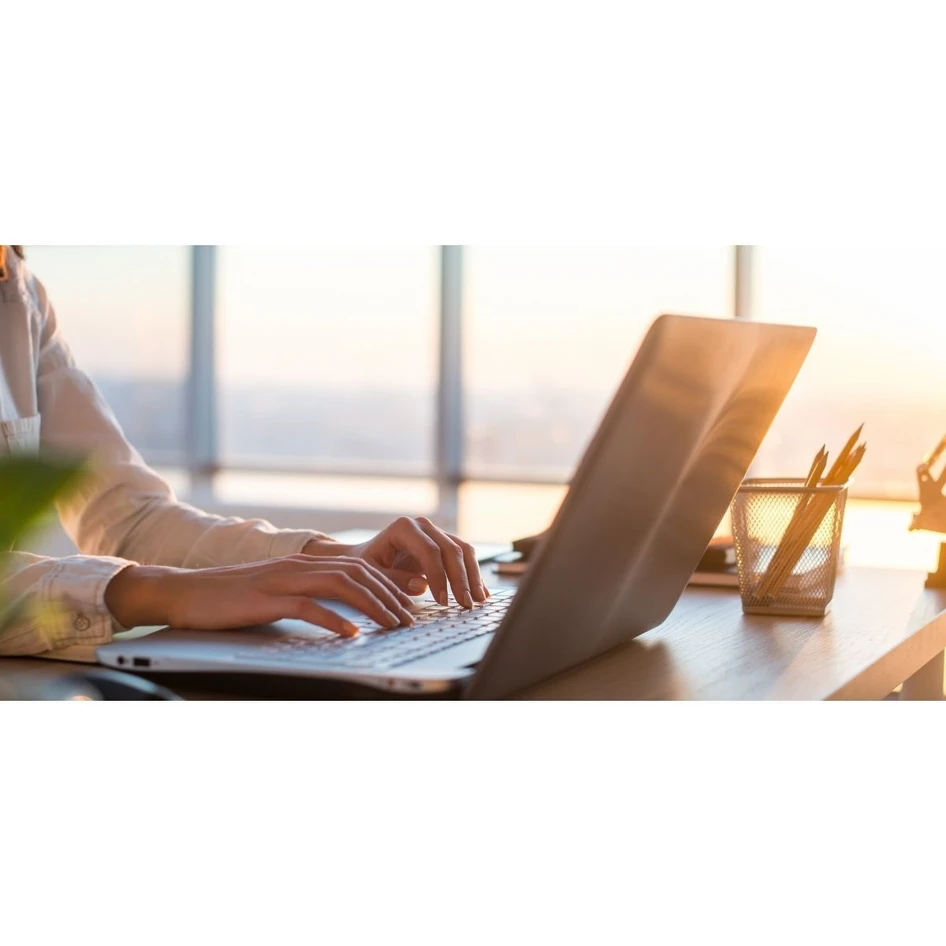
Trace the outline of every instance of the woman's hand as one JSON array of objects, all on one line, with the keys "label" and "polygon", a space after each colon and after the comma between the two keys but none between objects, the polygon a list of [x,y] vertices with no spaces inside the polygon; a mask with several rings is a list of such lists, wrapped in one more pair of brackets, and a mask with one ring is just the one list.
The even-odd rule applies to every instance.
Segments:
[{"label": "woman's hand", "polygon": [[448,602],[448,585],[452,590],[457,603],[471,609],[474,601],[483,602],[490,596],[483,582],[473,547],[456,536],[442,531],[424,516],[416,519],[402,516],[372,539],[359,545],[350,546],[322,540],[311,540],[304,550],[313,555],[346,554],[363,560],[379,569],[401,589],[415,595],[424,593],[428,583],[435,599],[445,607]]},{"label": "woman's hand", "polygon": [[115,619],[124,627],[165,624],[180,628],[214,630],[237,628],[289,618],[301,619],[346,637],[357,636],[357,627],[329,609],[316,603],[312,598],[335,599],[353,606],[383,627],[414,624],[409,608],[413,602],[388,577],[364,560],[345,556],[317,557],[302,554],[245,565],[195,570],[131,565],[117,574],[106,587],[104,602]]}]

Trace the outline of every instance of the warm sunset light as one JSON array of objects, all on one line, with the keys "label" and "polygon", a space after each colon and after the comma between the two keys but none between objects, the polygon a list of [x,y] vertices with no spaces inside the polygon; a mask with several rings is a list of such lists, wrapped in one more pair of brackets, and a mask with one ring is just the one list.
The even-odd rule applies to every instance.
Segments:
[{"label": "warm sunset light", "polygon": [[[225,247],[219,255],[220,450],[243,467],[279,463],[351,468],[431,471],[436,348],[437,258],[433,248]],[[562,487],[478,482],[475,475],[566,480],[653,315],[663,311],[724,315],[732,308],[731,259],[728,248],[469,248],[466,263],[466,456],[473,478],[460,489],[460,528],[479,537],[511,538],[546,527],[561,499]],[[930,568],[939,542],[933,534],[905,531],[916,505],[915,467],[946,429],[946,295],[937,277],[939,251],[759,248],[754,255],[752,310],[756,318],[818,326],[818,340],[753,466],[754,475],[801,475],[820,442],[838,443],[863,419],[870,448],[856,476],[844,534],[849,562]],[[182,445],[181,386],[187,363],[186,325],[188,264],[183,248],[36,248],[29,253],[32,267],[45,280],[78,359],[93,372],[134,440],[170,468]],[[428,511],[437,503],[431,481],[289,476],[223,469],[219,495],[242,503]]]},{"label": "warm sunset light", "polygon": [[[923,591],[946,534],[909,529],[919,511],[917,467],[946,433],[946,320],[938,250],[756,247],[414,246],[26,247],[26,264],[42,280],[76,360],[97,383],[49,398],[63,374],[34,387],[46,400],[5,425],[11,449],[46,441],[95,446],[101,468],[62,510],[73,539],[56,525],[29,539],[52,563],[84,544],[70,568],[111,568],[101,561],[139,561],[107,580],[104,597],[68,607],[55,634],[114,671],[149,671],[178,665],[155,629],[171,622],[185,634],[273,623],[286,640],[246,644],[239,660],[266,661],[278,691],[291,658],[344,667],[355,650],[319,650],[357,636],[368,688],[415,696],[458,692],[487,700],[526,691],[544,698],[578,695],[543,682],[638,636],[650,655],[655,641],[690,642],[687,627],[713,625],[767,659],[752,672],[690,677],[675,663],[640,687],[631,671],[600,681],[581,694],[763,698],[886,697],[902,683],[905,698],[942,693],[943,658],[906,644],[914,634],[932,635],[941,610],[936,591]],[[220,567],[227,594],[185,627],[167,611],[180,592],[156,594],[149,582],[208,582]],[[306,570],[303,590],[267,611],[253,590],[275,566]],[[467,649],[445,677],[380,674],[404,649],[419,660]],[[418,603],[364,601],[330,569],[374,582],[365,561]],[[521,575],[534,569],[539,592],[510,632],[503,622]],[[513,635],[512,661],[470,676],[495,636]],[[41,649],[51,632],[30,626],[18,631],[21,652]],[[874,679],[862,671],[908,651],[917,659]],[[936,480],[924,481],[924,525],[936,525]],[[840,678],[817,654],[852,656]],[[540,541],[554,523],[577,549]],[[776,627],[787,635],[775,649],[752,649]],[[564,593],[574,586],[588,591],[587,601]],[[218,664],[189,650],[186,660]]]}]

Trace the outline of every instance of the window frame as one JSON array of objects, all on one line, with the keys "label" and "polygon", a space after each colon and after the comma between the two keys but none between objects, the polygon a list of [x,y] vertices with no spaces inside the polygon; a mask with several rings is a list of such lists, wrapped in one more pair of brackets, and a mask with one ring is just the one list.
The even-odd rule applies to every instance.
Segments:
[{"label": "window frame", "polygon": [[[190,493],[213,503],[215,474],[226,471],[344,476],[368,478],[431,479],[431,474],[398,466],[318,461],[290,466],[283,464],[221,465],[218,430],[217,323],[217,246],[195,245],[190,247],[191,267],[190,356],[185,403],[185,465],[190,477]],[[438,353],[433,470],[432,477],[437,485],[437,509],[430,512],[449,529],[456,529],[460,488],[469,481],[524,484],[564,484],[564,478],[531,476],[469,475],[465,462],[465,391],[462,371],[464,327],[464,245],[441,245],[439,249],[439,272]],[[751,318],[753,247],[734,245],[732,255],[732,318]]]}]

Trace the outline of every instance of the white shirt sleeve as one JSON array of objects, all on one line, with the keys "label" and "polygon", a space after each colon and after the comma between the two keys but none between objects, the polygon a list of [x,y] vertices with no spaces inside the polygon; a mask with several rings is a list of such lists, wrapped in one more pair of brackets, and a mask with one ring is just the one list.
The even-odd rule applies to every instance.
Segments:
[{"label": "white shirt sleeve", "polygon": [[65,530],[85,555],[117,556],[144,564],[159,564],[190,568],[202,568],[258,561],[299,552],[310,539],[325,536],[308,530],[279,530],[264,520],[245,520],[209,515],[177,500],[168,484],[145,464],[138,452],[126,441],[114,416],[90,378],[77,367],[57,325],[55,314],[38,279],[33,281],[43,324],[37,371],[37,389],[42,447],[62,453],[90,456],[90,472],[75,492],[56,506]]},{"label": "white shirt sleeve", "polygon": [[49,450],[91,457],[90,473],[75,492],[57,506],[64,529],[84,554],[115,556],[144,564],[199,568],[254,562],[299,552],[310,539],[325,537],[317,531],[280,529],[261,519],[230,519],[210,515],[176,500],[169,485],[145,464],[138,452],[125,440],[117,421],[90,378],[77,367],[56,322],[56,316],[40,281],[33,279],[35,298],[43,323],[37,371],[37,396],[41,420],[41,445]]},{"label": "white shirt sleeve", "polygon": [[[210,515],[177,500],[168,484],[145,464],[140,455],[126,440],[114,416],[90,378],[77,367],[58,326],[55,313],[39,280],[19,272],[23,303],[30,310],[32,358],[16,359],[16,370],[35,372],[35,388],[22,377],[1,379],[12,390],[35,390],[35,410],[40,416],[40,442],[42,449],[89,458],[89,472],[76,491],[57,504],[60,520],[82,554],[58,560],[18,554],[9,556],[3,586],[36,602],[44,618],[26,617],[2,635],[0,653],[34,653],[78,643],[107,642],[115,628],[103,600],[105,586],[118,570],[133,563],[202,568],[251,562],[298,553],[312,538],[326,538],[322,533],[306,530],[280,530],[264,520],[246,520]],[[59,617],[49,621],[50,605],[60,603]],[[20,410],[29,416],[28,404]]]},{"label": "white shirt sleeve", "polygon": [[15,610],[18,618],[0,634],[0,656],[29,655],[77,644],[100,644],[110,640],[114,631],[120,630],[104,603],[105,589],[113,576],[132,563],[121,559],[95,556],[71,556],[57,559],[16,552],[4,556],[4,606]]}]

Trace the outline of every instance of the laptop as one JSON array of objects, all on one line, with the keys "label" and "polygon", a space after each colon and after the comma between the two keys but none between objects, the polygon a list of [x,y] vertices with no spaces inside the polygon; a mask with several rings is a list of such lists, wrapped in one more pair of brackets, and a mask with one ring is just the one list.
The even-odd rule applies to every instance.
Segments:
[{"label": "laptop", "polygon": [[362,685],[398,694],[502,698],[589,660],[661,624],[673,609],[730,503],[814,341],[814,328],[663,314],[652,324],[584,455],[554,521],[518,588],[497,588],[487,602],[469,611],[428,601],[416,607],[416,625],[386,631],[342,603],[322,602],[360,625],[360,637],[345,640],[300,621],[288,620],[227,633],[165,629],[129,640],[117,640],[96,649],[97,661],[111,667],[149,672],[255,674],[316,678]]}]

